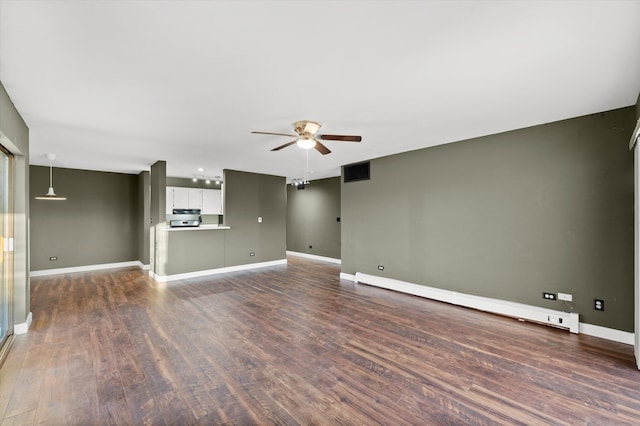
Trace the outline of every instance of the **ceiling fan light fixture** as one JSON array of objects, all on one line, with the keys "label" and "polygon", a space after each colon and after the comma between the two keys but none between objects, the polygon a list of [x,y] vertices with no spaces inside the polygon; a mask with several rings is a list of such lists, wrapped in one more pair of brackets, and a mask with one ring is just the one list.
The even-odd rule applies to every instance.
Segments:
[{"label": "ceiling fan light fixture", "polygon": [[319,123],[306,120],[294,122],[294,129],[297,135],[284,133],[280,133],[256,131],[252,131],[253,134],[260,134],[282,136],[293,137],[294,139],[289,142],[271,149],[271,151],[278,151],[284,148],[294,145],[294,144],[303,149],[308,150],[315,148],[320,154],[325,155],[332,153],[321,141],[325,140],[347,142],[359,142],[362,140],[361,136],[351,135],[339,135],[317,134],[321,126]]},{"label": "ceiling fan light fixture", "polygon": [[296,142],[299,147],[305,149],[310,149],[315,147],[316,143],[314,139],[305,136],[301,136]]},{"label": "ceiling fan light fixture", "polygon": [[49,186],[48,191],[45,195],[36,196],[35,199],[42,200],[66,200],[66,197],[62,196],[56,195],[53,187],[52,178],[52,162],[56,158],[55,154],[45,154],[49,160],[50,165],[49,170]]},{"label": "ceiling fan light fixture", "polygon": [[294,123],[294,128],[296,133],[300,134],[315,135],[321,126],[319,123],[313,121],[307,120],[301,120]]}]

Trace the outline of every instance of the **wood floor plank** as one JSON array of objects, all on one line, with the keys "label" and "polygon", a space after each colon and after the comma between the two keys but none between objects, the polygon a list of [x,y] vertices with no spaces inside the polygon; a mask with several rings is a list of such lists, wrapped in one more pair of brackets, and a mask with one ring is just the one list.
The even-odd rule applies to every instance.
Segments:
[{"label": "wood floor plank", "polygon": [[339,279],[339,265],[292,257],[285,265],[158,284],[137,268],[64,274],[31,279],[31,301],[34,320],[29,334],[18,336],[0,372],[0,424],[147,424],[151,425],[214,424],[385,424],[404,425],[427,424],[558,424],[640,424],[640,373],[636,370],[632,347],[617,343],[393,292]]},{"label": "wood floor plank", "polygon": [[[13,391],[9,397],[5,413],[5,417],[12,417],[16,415],[31,411],[36,411],[39,403],[40,394],[44,378],[44,374],[48,367],[48,363],[50,359],[49,350],[46,346],[38,346],[29,350],[26,354],[20,368],[17,379],[14,385]],[[10,351],[9,357],[14,356]]]},{"label": "wood floor plank", "polygon": [[11,348],[12,356],[6,360],[0,368],[0,420],[4,418],[12,394],[19,376],[21,364],[22,364],[26,355],[27,347],[23,339],[16,339]]},{"label": "wood floor plank", "polygon": [[69,355],[69,388],[67,398],[68,402],[66,422],[67,425],[85,425],[90,424],[98,417],[99,409],[96,376],[92,370],[91,357],[89,351],[82,347],[76,347]]},{"label": "wood floor plank", "polygon": [[36,409],[34,409],[29,411],[9,417],[3,419],[0,423],[3,426],[30,426],[35,424]]},{"label": "wood floor plank", "polygon": [[66,421],[68,405],[72,401],[67,397],[70,393],[69,384],[69,353],[72,348],[68,345],[51,345],[50,362],[51,368],[47,368],[44,372],[36,413],[36,424],[43,424],[50,423],[55,424],[62,424]]}]

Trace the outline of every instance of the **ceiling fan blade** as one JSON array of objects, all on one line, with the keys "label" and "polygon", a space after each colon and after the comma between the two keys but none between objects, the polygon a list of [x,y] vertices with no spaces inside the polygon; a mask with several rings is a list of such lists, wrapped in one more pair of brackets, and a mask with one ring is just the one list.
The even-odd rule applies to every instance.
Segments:
[{"label": "ceiling fan blade", "polygon": [[337,141],[354,142],[361,142],[362,138],[361,136],[336,135],[332,135],[322,134],[324,135],[319,135],[319,138],[323,140],[333,140]]},{"label": "ceiling fan blade", "polygon": [[281,149],[285,148],[296,143],[298,141],[296,140],[295,140],[288,143],[282,145],[275,148],[271,149],[271,151],[277,151]]},{"label": "ceiling fan blade", "polygon": [[260,134],[273,135],[284,136],[293,137],[297,137],[297,135],[280,133],[265,132],[253,131],[250,133],[255,134]]},{"label": "ceiling fan blade", "polygon": [[316,143],[314,148],[319,152],[324,155],[331,153],[331,152],[326,146],[322,144],[319,140],[315,139],[315,141]]}]

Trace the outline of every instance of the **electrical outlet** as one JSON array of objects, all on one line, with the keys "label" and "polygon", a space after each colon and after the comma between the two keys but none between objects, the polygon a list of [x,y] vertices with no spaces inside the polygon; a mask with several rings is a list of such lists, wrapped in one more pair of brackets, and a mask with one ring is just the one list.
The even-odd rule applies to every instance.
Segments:
[{"label": "electrical outlet", "polygon": [[560,317],[555,315],[549,315],[548,318],[548,322],[554,324],[562,324],[563,322],[563,318]]},{"label": "electrical outlet", "polygon": [[312,249],[314,247],[311,245],[309,245],[309,249]]},{"label": "electrical outlet", "polygon": [[604,311],[604,300],[600,299],[594,299],[594,309],[600,311]]},{"label": "electrical outlet", "polygon": [[571,302],[572,300],[572,295],[570,294],[562,293],[558,293],[557,296],[558,300],[566,301]]},{"label": "electrical outlet", "polygon": [[382,265],[378,265],[378,270],[382,271],[384,270],[384,266]]},{"label": "electrical outlet", "polygon": [[48,259],[51,261],[57,261],[57,256],[52,256]]},{"label": "electrical outlet", "polygon": [[547,300],[556,300],[557,298],[555,293],[543,292],[543,298]]}]

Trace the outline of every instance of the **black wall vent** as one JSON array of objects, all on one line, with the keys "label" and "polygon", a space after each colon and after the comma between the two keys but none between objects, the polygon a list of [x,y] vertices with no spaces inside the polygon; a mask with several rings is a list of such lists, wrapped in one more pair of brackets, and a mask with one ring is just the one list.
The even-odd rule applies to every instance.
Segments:
[{"label": "black wall vent", "polygon": [[370,161],[349,165],[344,166],[344,181],[345,183],[357,181],[368,180],[370,179]]}]

